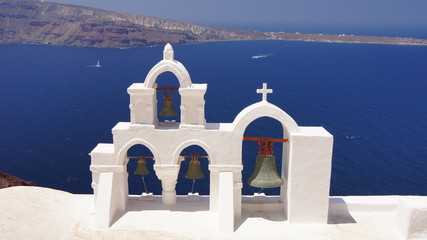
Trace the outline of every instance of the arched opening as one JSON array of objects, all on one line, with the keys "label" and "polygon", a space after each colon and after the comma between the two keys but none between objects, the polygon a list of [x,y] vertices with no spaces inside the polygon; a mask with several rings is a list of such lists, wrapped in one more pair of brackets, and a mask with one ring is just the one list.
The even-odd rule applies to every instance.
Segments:
[{"label": "arched opening", "polygon": [[[287,143],[277,142],[273,142],[273,154],[275,157],[275,165],[278,174],[284,181],[282,187],[267,188],[262,188],[254,187],[248,184],[248,180],[254,173],[256,166],[256,158],[258,155],[259,146],[257,141],[248,141],[244,140],[242,146],[242,165],[243,163],[242,180],[243,185],[242,192],[243,195],[251,195],[262,192],[266,195],[280,195],[281,191],[281,188],[286,188],[287,176],[282,176],[282,174],[283,159],[288,159],[283,154],[290,154],[284,150]],[[277,120],[270,117],[260,117],[249,124],[245,130],[244,135],[246,137],[268,137],[276,139],[285,139],[288,137],[284,135],[284,130],[282,124]]]},{"label": "arched opening", "polygon": [[[128,191],[129,195],[140,195],[145,192],[152,193],[156,195],[160,195],[162,187],[160,181],[157,177],[155,172],[153,168],[154,162],[153,158],[154,156],[150,150],[145,146],[140,144],[136,144],[129,148],[125,157],[126,161],[125,166],[127,166],[128,178]],[[148,174],[142,175],[134,172],[137,168],[139,157],[144,157],[146,168],[148,170]],[[145,186],[143,185],[145,181]]]},{"label": "arched opening", "polygon": [[[262,169],[256,167],[257,157],[259,153],[258,141],[250,141],[244,140],[242,146],[242,165],[243,163],[242,180],[243,185],[242,192],[242,197],[241,216],[244,218],[258,217],[282,221],[286,220],[287,190],[287,174],[289,154],[289,143],[285,142],[273,142],[272,150],[275,157],[275,163],[271,164],[272,161],[263,161],[263,171],[254,172],[255,169]],[[244,133],[244,137],[269,137],[278,140],[283,139],[287,139],[286,132],[282,123],[276,119],[271,117],[258,117],[246,126]],[[251,186],[247,183],[249,178],[253,179],[253,175],[258,177],[256,179],[264,180],[268,183],[270,182],[273,175],[277,182],[278,178],[280,183],[273,188],[260,188]],[[273,165],[277,170],[277,175],[272,171]],[[260,155],[260,159],[264,159],[265,155]],[[267,163],[271,163],[270,167],[265,167]],[[269,155],[268,159],[271,159]]]},{"label": "arched opening", "polygon": [[[157,108],[158,110],[157,115],[160,122],[171,121],[175,120],[176,122],[180,122],[180,118],[181,116],[180,112],[181,98],[179,91],[180,84],[175,74],[171,72],[167,71],[162,73],[158,76],[156,80],[157,86],[157,92],[156,90],[157,98]],[[168,102],[167,98],[171,98],[172,103]],[[172,114],[175,113],[175,115]]]},{"label": "arched opening", "polygon": [[[178,195],[186,195],[192,192],[195,193],[199,193],[199,195],[209,195],[210,177],[210,173],[208,168],[209,162],[208,155],[205,150],[201,147],[196,145],[191,145],[182,150],[179,156],[183,156],[184,158],[180,157],[182,161],[180,163],[180,169],[179,171],[176,189]],[[197,164],[194,164],[191,168],[191,162],[194,158],[194,154],[201,156],[196,158],[200,163],[200,170],[204,176],[200,179],[196,179],[194,182],[194,189],[193,186],[193,179],[190,178],[193,176],[200,176],[198,170]]]}]

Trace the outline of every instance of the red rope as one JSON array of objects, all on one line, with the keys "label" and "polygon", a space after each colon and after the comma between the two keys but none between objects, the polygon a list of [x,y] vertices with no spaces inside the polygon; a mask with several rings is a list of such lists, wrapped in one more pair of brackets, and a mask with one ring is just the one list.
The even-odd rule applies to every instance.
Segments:
[{"label": "red rope", "polygon": [[288,142],[288,140],[286,139],[278,139],[267,137],[244,137],[243,140],[258,141],[259,151],[258,149],[258,154],[261,155],[272,155],[274,154],[273,147],[273,142]]},{"label": "red rope", "polygon": [[[156,90],[163,90],[163,96],[165,101],[172,101],[172,94],[173,90],[177,90],[180,88],[170,87],[164,87],[160,88],[156,88]],[[170,95],[168,97],[167,93],[167,89],[168,90],[170,91]]]}]

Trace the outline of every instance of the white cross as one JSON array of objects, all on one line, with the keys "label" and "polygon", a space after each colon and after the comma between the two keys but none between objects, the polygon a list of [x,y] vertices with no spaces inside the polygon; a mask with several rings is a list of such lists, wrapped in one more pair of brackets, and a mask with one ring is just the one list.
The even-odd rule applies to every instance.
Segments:
[{"label": "white cross", "polygon": [[263,83],[263,88],[261,89],[257,89],[257,93],[261,93],[262,95],[262,101],[267,101],[267,94],[272,93],[273,93],[273,90],[271,89],[267,89],[267,83]]}]

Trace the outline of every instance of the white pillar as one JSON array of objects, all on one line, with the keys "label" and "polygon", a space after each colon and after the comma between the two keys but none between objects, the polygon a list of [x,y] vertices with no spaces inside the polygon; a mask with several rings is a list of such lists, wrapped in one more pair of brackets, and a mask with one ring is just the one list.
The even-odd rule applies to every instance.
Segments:
[{"label": "white pillar", "polygon": [[234,232],[234,191],[233,176],[233,172],[219,172],[219,186],[218,203],[219,231],[224,232]]},{"label": "white pillar", "polygon": [[[110,144],[100,143],[93,149],[89,155],[91,156],[91,162],[90,169],[92,173],[92,181],[91,185],[94,191],[94,195],[95,203],[96,204],[97,195],[98,195],[99,176],[100,172],[120,171],[120,167],[118,166],[119,169],[110,169],[114,162],[114,145]],[[106,168],[103,166],[111,166]]]},{"label": "white pillar", "polygon": [[219,173],[218,171],[214,171],[209,165],[210,175],[210,184],[209,203],[209,208],[211,212],[216,212],[218,208],[218,200],[219,182],[218,184],[219,178]]},{"label": "white pillar", "polygon": [[207,89],[207,84],[192,84],[191,87],[184,88],[180,88],[179,90],[181,97],[181,107],[180,105],[181,113],[181,123],[180,127],[192,127],[195,125],[199,127],[204,126],[206,122],[205,119],[205,106],[204,95]]},{"label": "white pillar", "polygon": [[133,83],[128,89],[128,93],[130,96],[130,103],[129,107],[131,111],[131,124],[157,124],[157,108],[156,89],[155,91],[156,85],[151,88],[145,88],[142,83]]},{"label": "white pillar", "polygon": [[96,198],[95,228],[104,229],[109,228],[113,222],[119,218],[124,212],[126,207],[127,196],[123,196],[124,192],[122,186],[123,172],[101,172],[99,175],[99,179],[98,194]]},{"label": "white pillar", "polygon": [[95,227],[99,229],[105,229],[109,227],[112,219],[112,195],[113,175],[113,172],[99,173],[99,181],[98,194],[96,197],[96,204],[95,223]]},{"label": "white pillar", "polygon": [[162,180],[161,178],[162,186],[162,201],[164,205],[175,205],[176,203],[176,192],[175,187],[177,182],[176,179],[172,178],[163,178]]},{"label": "white pillar", "polygon": [[176,203],[176,186],[178,175],[179,169],[179,165],[154,165],[154,169],[158,178],[161,180],[162,184],[162,201],[164,205],[175,205]]},{"label": "white pillar", "polygon": [[290,223],[319,223],[326,224],[328,220],[329,198],[330,182],[332,158],[333,136],[321,127],[300,127],[300,133],[293,135],[290,141],[290,150],[288,186],[287,213],[287,218]]},{"label": "white pillar", "polygon": [[123,211],[125,211],[127,207],[129,195],[129,189],[128,180],[129,174],[127,170],[127,165],[123,173],[119,174],[121,175],[121,179],[122,183],[121,182],[122,187],[120,190],[120,194],[122,197],[122,207]]},{"label": "white pillar", "polygon": [[126,179],[123,178],[128,175],[123,166],[105,165],[92,165],[90,167],[92,173],[98,176],[96,192],[95,199],[95,227],[102,229],[108,228],[114,220],[121,216],[125,210],[127,201],[127,189],[122,188]]},{"label": "white pillar", "polygon": [[232,189],[232,197],[233,201],[231,203],[233,206],[233,214],[235,218],[240,218],[241,214],[242,202],[241,203],[242,196],[241,192],[242,186],[241,177],[242,179],[241,173],[243,169],[243,165],[209,165],[210,175],[210,212],[218,212],[220,207],[220,202],[224,200],[219,197],[221,189],[219,181],[219,174],[222,172],[228,172],[232,173],[233,178],[231,183],[229,184]]},{"label": "white pillar", "polygon": [[234,183],[234,216],[236,219],[241,217],[242,207],[242,190],[243,184],[240,182],[236,182],[238,183]]}]

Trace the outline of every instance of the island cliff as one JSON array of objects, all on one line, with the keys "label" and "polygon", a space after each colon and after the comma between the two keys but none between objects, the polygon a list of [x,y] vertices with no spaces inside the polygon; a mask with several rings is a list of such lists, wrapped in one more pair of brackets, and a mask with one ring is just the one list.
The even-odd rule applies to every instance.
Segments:
[{"label": "island cliff", "polygon": [[30,0],[0,0],[0,43],[49,44],[56,45],[90,47],[134,47],[158,45],[167,43],[182,44],[215,41],[267,40],[311,41],[316,42],[395,44],[410,45],[427,45],[427,40],[422,39],[342,35],[290,33],[282,32],[266,32],[235,30],[216,28],[146,16],[108,11],[93,8]]},{"label": "island cliff", "polygon": [[1,172],[0,170],[0,189],[9,187],[18,186],[35,186],[35,183],[29,181],[23,180],[19,178],[4,172]]}]

